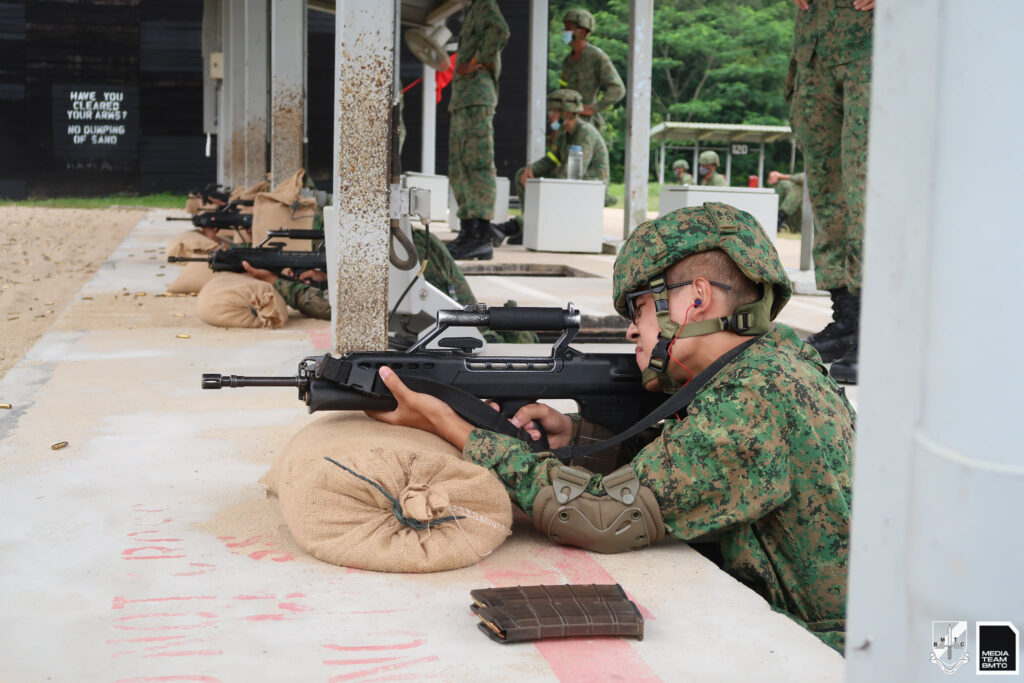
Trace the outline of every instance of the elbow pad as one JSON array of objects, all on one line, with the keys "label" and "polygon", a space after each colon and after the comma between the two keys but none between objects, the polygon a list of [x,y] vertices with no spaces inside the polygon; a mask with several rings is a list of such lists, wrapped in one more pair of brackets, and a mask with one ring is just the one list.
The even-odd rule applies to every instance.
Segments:
[{"label": "elbow pad", "polygon": [[584,468],[561,466],[552,478],[552,484],[540,490],[534,502],[532,518],[535,526],[557,543],[575,546],[604,553],[615,553],[643,548],[664,538],[665,531],[660,509],[652,490],[641,485],[631,466],[627,465],[605,476],[602,482],[606,493],[596,496],[584,491],[593,474]]}]

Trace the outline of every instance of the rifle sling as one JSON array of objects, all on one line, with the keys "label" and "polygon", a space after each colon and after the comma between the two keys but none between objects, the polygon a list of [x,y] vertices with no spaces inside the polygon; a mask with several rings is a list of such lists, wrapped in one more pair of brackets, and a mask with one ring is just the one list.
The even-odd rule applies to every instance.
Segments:
[{"label": "rifle sling", "polygon": [[564,462],[586,458],[593,454],[618,445],[621,443],[672,415],[685,410],[703,387],[723,368],[760,338],[758,336],[734,348],[722,355],[651,412],[626,430],[608,439],[583,446],[568,446],[551,451],[553,456]]}]

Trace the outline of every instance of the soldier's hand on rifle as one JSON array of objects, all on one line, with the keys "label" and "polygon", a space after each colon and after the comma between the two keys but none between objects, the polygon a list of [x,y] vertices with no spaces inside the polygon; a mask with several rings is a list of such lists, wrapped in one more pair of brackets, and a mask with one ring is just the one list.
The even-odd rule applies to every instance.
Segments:
[{"label": "soldier's hand on rifle", "polygon": [[514,425],[525,430],[535,442],[540,439],[541,434],[537,427],[538,423],[545,431],[550,449],[555,449],[570,445],[573,431],[573,424],[571,418],[544,404],[535,403],[526,405],[519,409],[511,420]]},{"label": "soldier's hand on rifle", "polygon": [[278,275],[269,270],[253,268],[248,261],[243,260],[242,265],[246,272],[246,273],[255,278],[273,284],[278,279]]},{"label": "soldier's hand on rifle", "polygon": [[328,278],[326,273],[319,270],[312,269],[302,272],[297,279],[307,284],[314,283],[319,283],[326,282]]},{"label": "soldier's hand on rifle", "polygon": [[527,180],[535,177],[535,176],[531,168],[526,167],[523,171],[521,178],[521,183],[525,186]]},{"label": "soldier's hand on rifle", "polygon": [[367,415],[385,423],[416,428],[438,435],[462,450],[469,435],[473,430],[473,426],[462,418],[448,405],[436,397],[410,390],[389,367],[380,367],[379,375],[398,403],[397,407],[390,411],[364,411]]}]

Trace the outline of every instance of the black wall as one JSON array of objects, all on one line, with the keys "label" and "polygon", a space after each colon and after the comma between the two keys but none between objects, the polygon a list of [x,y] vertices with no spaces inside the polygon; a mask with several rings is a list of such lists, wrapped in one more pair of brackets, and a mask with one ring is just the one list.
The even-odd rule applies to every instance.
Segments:
[{"label": "black wall", "polygon": [[[31,0],[20,2],[0,2],[0,115],[5,123],[0,130],[0,195],[84,195],[117,192],[181,191],[214,179],[215,160],[204,156],[205,139],[202,132],[202,66],[200,42],[202,3],[197,0]],[[75,93],[92,93],[101,103],[108,95],[117,101],[121,119],[71,119]]]},{"label": "black wall", "polygon": [[[185,191],[216,179],[216,158],[206,157],[202,120],[201,0],[0,0],[0,197]],[[510,177],[525,161],[528,4],[514,0],[499,1],[512,35],[504,51],[499,103],[494,120],[497,174]],[[333,119],[334,15],[310,11],[308,17],[308,127],[307,166],[320,187],[329,189],[333,151],[332,132]],[[406,95],[404,117],[408,133],[402,157],[403,169],[420,170],[421,85],[415,85]],[[100,102],[109,94],[117,99],[122,120],[71,120],[75,94],[91,93]],[[438,104],[436,172],[447,174],[450,87]],[[406,86],[421,76],[421,65],[403,44],[401,78]],[[115,125],[114,134],[83,142],[79,135],[89,135],[85,125]],[[449,19],[449,26],[457,36],[460,16]],[[70,127],[81,126],[78,139]]]}]

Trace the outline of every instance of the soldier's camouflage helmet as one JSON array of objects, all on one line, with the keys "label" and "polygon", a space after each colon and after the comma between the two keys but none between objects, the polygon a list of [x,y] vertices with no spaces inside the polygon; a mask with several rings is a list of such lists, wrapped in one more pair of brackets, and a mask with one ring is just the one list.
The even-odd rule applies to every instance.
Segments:
[{"label": "soldier's camouflage helmet", "polygon": [[589,33],[593,33],[595,26],[595,20],[593,16],[589,11],[579,8],[568,10],[563,17],[563,22],[571,22],[575,24],[580,28],[586,29]]},{"label": "soldier's camouflage helmet", "polygon": [[675,170],[679,168],[682,168],[688,171],[690,167],[688,162],[684,159],[680,159],[675,161],[672,166],[672,170]]},{"label": "soldier's camouflage helmet", "polygon": [[614,308],[620,315],[627,316],[626,295],[649,286],[650,281],[659,277],[672,265],[690,255],[716,249],[722,249],[749,279],[765,287],[765,296],[759,303],[738,307],[736,312],[768,304],[768,310],[757,316],[757,326],[767,328],[768,321],[774,319],[792,295],[792,287],[774,246],[756,219],[750,214],[723,203],[709,202],[699,207],[682,208],[638,226],[623,244],[615,261],[613,275]]},{"label": "soldier's camouflage helmet", "polygon": [[583,111],[583,102],[581,94],[573,89],[564,88],[555,90],[548,94],[547,99],[547,105],[548,109],[559,109],[563,111],[570,112],[579,113]]},{"label": "soldier's camouflage helmet", "polygon": [[720,160],[718,154],[712,150],[706,150],[699,155],[699,163],[702,165],[711,165],[720,166]]}]

